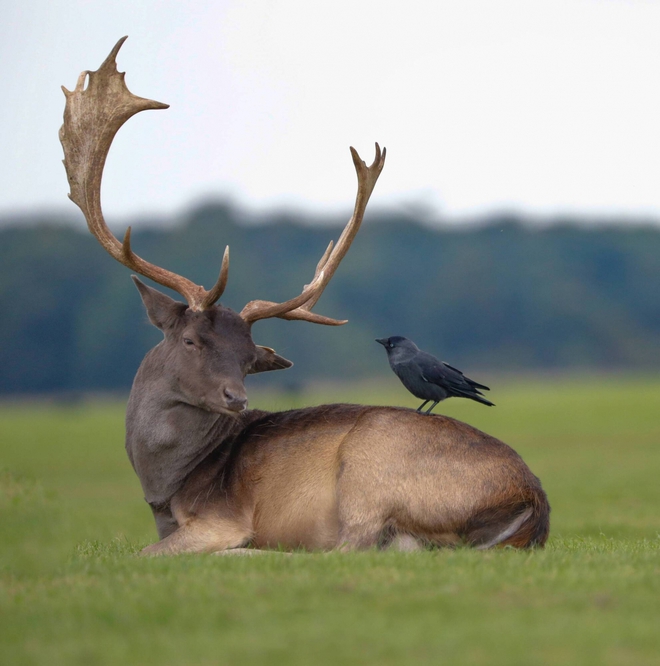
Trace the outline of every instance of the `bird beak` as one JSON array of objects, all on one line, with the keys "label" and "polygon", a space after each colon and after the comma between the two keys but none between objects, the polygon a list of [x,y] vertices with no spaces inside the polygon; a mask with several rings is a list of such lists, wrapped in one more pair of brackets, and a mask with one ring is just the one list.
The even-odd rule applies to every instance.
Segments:
[{"label": "bird beak", "polygon": [[387,339],[376,339],[375,341],[379,343],[384,346],[388,345],[387,344]]}]

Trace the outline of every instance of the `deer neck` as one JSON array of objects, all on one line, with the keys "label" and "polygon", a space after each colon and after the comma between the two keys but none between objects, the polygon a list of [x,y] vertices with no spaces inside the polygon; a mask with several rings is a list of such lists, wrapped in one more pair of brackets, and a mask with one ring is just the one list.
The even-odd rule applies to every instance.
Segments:
[{"label": "deer neck", "polygon": [[166,364],[162,362],[162,350],[159,345],[148,353],[136,375],[128,402],[126,420],[126,447],[129,458],[141,482],[146,501],[153,507],[167,505],[190,473],[209,455],[220,446],[227,444],[244,428],[244,415],[235,417],[211,412],[181,401],[181,397],[171,388],[165,374]]}]

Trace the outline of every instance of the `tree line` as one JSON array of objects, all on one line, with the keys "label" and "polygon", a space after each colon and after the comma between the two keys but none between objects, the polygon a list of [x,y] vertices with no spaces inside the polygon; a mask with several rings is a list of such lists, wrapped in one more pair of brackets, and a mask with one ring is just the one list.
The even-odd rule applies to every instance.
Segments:
[{"label": "tree line", "polygon": [[[660,227],[579,225],[567,221],[538,229],[515,217],[500,216],[468,229],[428,227],[406,216],[368,213],[364,226],[314,311],[350,321],[340,329],[280,320],[257,322],[252,330],[255,342],[272,347],[295,363],[294,369],[274,374],[270,381],[296,385],[315,379],[354,379],[388,373],[386,358],[373,338],[404,334],[429,351],[467,371],[479,369],[526,371],[543,369],[660,370]],[[149,324],[127,270],[110,258],[84,228],[59,224],[45,216],[35,223],[0,227],[0,394],[127,389],[145,352],[160,339],[160,333]],[[279,301],[295,296],[310,279],[328,240],[337,238],[342,226],[308,224],[284,214],[246,225],[242,211],[226,203],[199,206],[177,225],[167,229],[145,228],[134,232],[132,245],[138,254],[208,287],[215,282],[225,244],[232,248],[229,284],[221,303],[239,311],[252,298]]]}]

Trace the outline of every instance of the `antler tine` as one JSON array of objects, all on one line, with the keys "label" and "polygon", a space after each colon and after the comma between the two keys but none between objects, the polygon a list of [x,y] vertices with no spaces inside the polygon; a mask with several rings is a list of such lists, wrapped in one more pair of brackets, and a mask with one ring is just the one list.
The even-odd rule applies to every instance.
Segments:
[{"label": "antler tine", "polygon": [[334,274],[339,264],[348,251],[361,225],[368,201],[385,163],[386,149],[381,150],[379,144],[375,143],[375,161],[368,167],[353,147],[350,148],[358,179],[358,187],[353,215],[342,232],[335,246],[331,242],[318,264],[312,281],[306,285],[300,295],[285,302],[279,303],[257,300],[249,302],[239,314],[249,325],[261,319],[276,317],[292,320],[303,320],[324,325],[343,325],[347,320],[334,319],[311,312],[311,308],[315,305]]},{"label": "antler tine", "polygon": [[226,246],[223,256],[220,273],[217,281],[213,288],[207,292],[202,302],[202,310],[207,309],[217,302],[225,290],[228,278],[229,266],[229,246]]},{"label": "antler tine", "polygon": [[[173,289],[186,299],[191,309],[200,310],[208,308],[220,298],[227,281],[229,256],[226,250],[220,274],[215,286],[209,291],[182,276],[147,262],[132,251],[130,241],[131,231],[129,227],[121,244],[108,228],[102,213],[100,192],[104,165],[114,137],[123,124],[136,113],[150,109],[167,109],[169,105],[136,96],[129,91],[124,80],[125,74],[117,71],[116,57],[127,36],[119,40],[98,70],[81,72],[73,92],[62,87],[66,98],[63,124],[59,134],[65,156],[63,160],[70,186],[70,197],[82,210],[90,231],[110,255],[125,266],[163,286]],[[88,78],[88,87],[84,87]]]}]

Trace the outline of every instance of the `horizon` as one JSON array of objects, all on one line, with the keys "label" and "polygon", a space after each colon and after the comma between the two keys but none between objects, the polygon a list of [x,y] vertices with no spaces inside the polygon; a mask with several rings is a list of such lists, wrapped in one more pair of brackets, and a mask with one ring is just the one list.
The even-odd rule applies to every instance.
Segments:
[{"label": "horizon", "polygon": [[[564,212],[543,215],[512,209],[492,210],[470,216],[434,216],[422,207],[388,207],[370,203],[365,216],[364,225],[388,223],[395,219],[439,231],[470,231],[500,224],[513,224],[522,228],[541,229],[564,226],[580,228],[614,228],[618,229],[647,228],[660,231],[660,214],[656,217],[633,216],[622,214],[579,214]],[[343,227],[350,217],[351,209],[324,211],[286,206],[267,208],[254,208],[228,197],[224,198],[204,198],[193,202],[172,214],[145,213],[114,216],[105,215],[108,227],[116,233],[123,233],[129,225],[137,231],[154,229],[166,231],[185,225],[201,210],[227,208],[234,214],[233,221],[240,226],[255,227],[286,222],[295,225],[324,228]],[[40,226],[64,226],[83,231],[87,231],[87,224],[81,211],[73,204],[69,207],[35,210],[0,211],[0,229]]]}]

